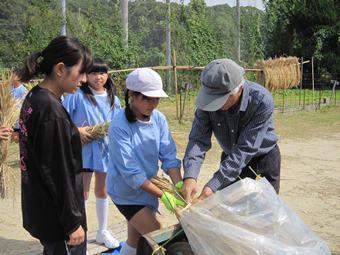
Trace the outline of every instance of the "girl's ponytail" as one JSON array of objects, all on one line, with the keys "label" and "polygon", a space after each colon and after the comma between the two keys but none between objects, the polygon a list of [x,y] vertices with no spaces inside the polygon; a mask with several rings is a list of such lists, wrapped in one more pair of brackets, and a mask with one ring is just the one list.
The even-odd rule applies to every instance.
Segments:
[{"label": "girl's ponytail", "polygon": [[43,74],[46,76],[50,76],[52,72],[55,65],[59,63],[64,63],[66,67],[71,67],[77,65],[82,59],[82,65],[79,73],[85,73],[91,68],[92,64],[92,57],[89,50],[81,43],[77,39],[64,36],[58,36],[52,40],[49,44],[43,51],[32,54],[24,63],[24,67],[20,70],[19,75],[22,82],[27,82],[37,75],[39,73]]},{"label": "girl's ponytail", "polygon": [[26,59],[26,60],[22,69],[18,71],[18,74],[22,82],[27,82],[31,80],[34,77],[41,71],[40,69],[40,65],[42,56],[42,52],[37,52],[32,54]]}]

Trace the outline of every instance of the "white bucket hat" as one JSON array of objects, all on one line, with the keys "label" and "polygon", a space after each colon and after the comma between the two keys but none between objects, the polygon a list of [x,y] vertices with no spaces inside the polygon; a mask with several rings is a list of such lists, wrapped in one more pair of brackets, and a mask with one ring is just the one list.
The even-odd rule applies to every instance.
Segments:
[{"label": "white bucket hat", "polygon": [[127,89],[134,91],[139,92],[146,96],[151,97],[168,97],[168,96],[165,92],[164,93],[162,80],[159,74],[153,70],[149,68],[137,68],[127,76],[126,83]]}]

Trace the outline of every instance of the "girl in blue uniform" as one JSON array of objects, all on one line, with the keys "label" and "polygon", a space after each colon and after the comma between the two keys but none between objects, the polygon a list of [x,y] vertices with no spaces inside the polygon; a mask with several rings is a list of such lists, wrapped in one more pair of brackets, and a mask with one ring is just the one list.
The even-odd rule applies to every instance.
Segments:
[{"label": "girl in blue uniform", "polygon": [[138,241],[142,235],[161,228],[160,223],[156,216],[158,208],[158,198],[162,199],[167,209],[172,209],[183,202],[168,194],[164,193],[149,180],[157,175],[159,161],[164,172],[170,176],[174,184],[180,185],[182,181],[180,171],[181,163],[176,157],[176,146],[170,132],[165,116],[156,109],[161,97],[168,97],[162,88],[162,81],[158,73],[148,68],[139,68],[128,75],[126,82],[127,90],[125,98],[126,108],[117,114],[111,124],[109,132],[110,165],[107,177],[107,190],[115,205],[128,221],[128,237],[126,243],[122,248],[120,255],[135,255]]},{"label": "girl in blue uniform", "polygon": [[[11,92],[13,99],[18,101],[18,108],[20,109],[22,105],[23,100],[24,100],[26,95],[28,92],[28,91],[24,85],[20,80],[20,78],[18,74],[19,71],[18,70],[14,70],[11,77]],[[12,141],[18,143],[19,139],[19,124],[20,123],[16,122],[13,128],[14,132],[12,134]]]},{"label": "girl in blue uniform", "polygon": [[83,177],[85,205],[88,200],[91,180],[93,172],[95,172],[95,185],[96,207],[99,229],[96,236],[96,241],[103,244],[108,248],[114,248],[119,246],[119,242],[115,239],[107,229],[108,207],[108,202],[105,184],[106,174],[108,167],[108,137],[94,139],[86,130],[87,127],[110,122],[120,108],[120,103],[119,99],[115,94],[115,89],[112,78],[108,74],[108,67],[103,60],[96,58],[93,62],[93,66],[87,75],[87,83],[83,84],[80,89],[74,94],[67,96],[63,103],[79,130],[82,142],[83,166],[85,171]]}]

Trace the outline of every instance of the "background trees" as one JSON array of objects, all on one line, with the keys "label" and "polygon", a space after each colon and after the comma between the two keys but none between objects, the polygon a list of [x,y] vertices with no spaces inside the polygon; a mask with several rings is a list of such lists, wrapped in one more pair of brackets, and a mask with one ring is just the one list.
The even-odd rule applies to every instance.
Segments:
[{"label": "background trees", "polygon": [[[340,20],[337,16],[340,12],[339,1],[331,0],[266,0],[266,12],[250,7],[241,7],[241,63],[250,66],[258,59],[286,55],[293,55],[309,59],[314,56],[319,71],[338,72],[340,64]],[[77,37],[91,49],[95,55],[105,58],[112,68],[120,68],[138,66],[165,65],[166,36],[165,32],[167,9],[165,3],[152,0],[138,0],[129,2],[129,28],[128,47],[125,47],[123,29],[120,8],[120,0],[67,0],[67,27],[69,36]],[[204,65],[215,58],[231,57],[236,60],[236,28],[235,7],[224,5],[208,7],[203,0],[191,0],[188,5],[171,3],[171,47],[177,51],[177,65]],[[61,20],[59,0],[1,0],[0,5],[0,67],[12,67],[18,65],[30,53],[46,46],[49,41],[60,33]]]},{"label": "background trees", "polygon": [[267,56],[278,56],[283,54],[292,55],[309,59],[314,56],[319,71],[326,71],[335,73],[339,72],[340,60],[340,21],[339,17],[340,9],[340,2],[335,0],[313,0],[307,1],[301,0],[297,1],[269,0],[266,3],[266,12],[264,24],[265,51]]}]

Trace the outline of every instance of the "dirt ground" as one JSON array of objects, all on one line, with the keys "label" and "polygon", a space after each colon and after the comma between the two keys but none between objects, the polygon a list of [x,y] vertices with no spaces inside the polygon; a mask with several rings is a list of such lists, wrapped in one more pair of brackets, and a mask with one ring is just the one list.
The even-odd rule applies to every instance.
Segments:
[{"label": "dirt ground", "polygon": [[[279,129],[280,139],[279,143],[282,155],[281,191],[280,195],[290,208],[296,212],[309,228],[326,241],[331,250],[333,255],[340,255],[340,139],[340,126],[334,125],[328,130],[317,128],[307,137],[304,131],[288,135],[283,129]],[[40,249],[39,243],[31,237],[22,227],[19,184],[17,182],[15,193],[15,199],[0,200],[0,254],[29,254]],[[200,188],[204,185],[209,179],[218,166],[220,150],[215,141],[213,147],[208,153],[199,179]],[[178,146],[179,157],[182,158],[185,149],[187,133],[175,129],[173,133]],[[88,210],[88,222],[90,231],[96,230],[95,203],[94,194],[91,195]],[[161,206],[161,220],[165,227],[176,222],[176,217],[167,213]],[[111,203],[109,225],[122,221],[122,217]],[[11,162],[14,167],[14,171],[18,170],[16,163],[16,149],[11,145]],[[335,116],[339,116],[339,110]],[[330,126],[326,123],[325,128]]]}]

